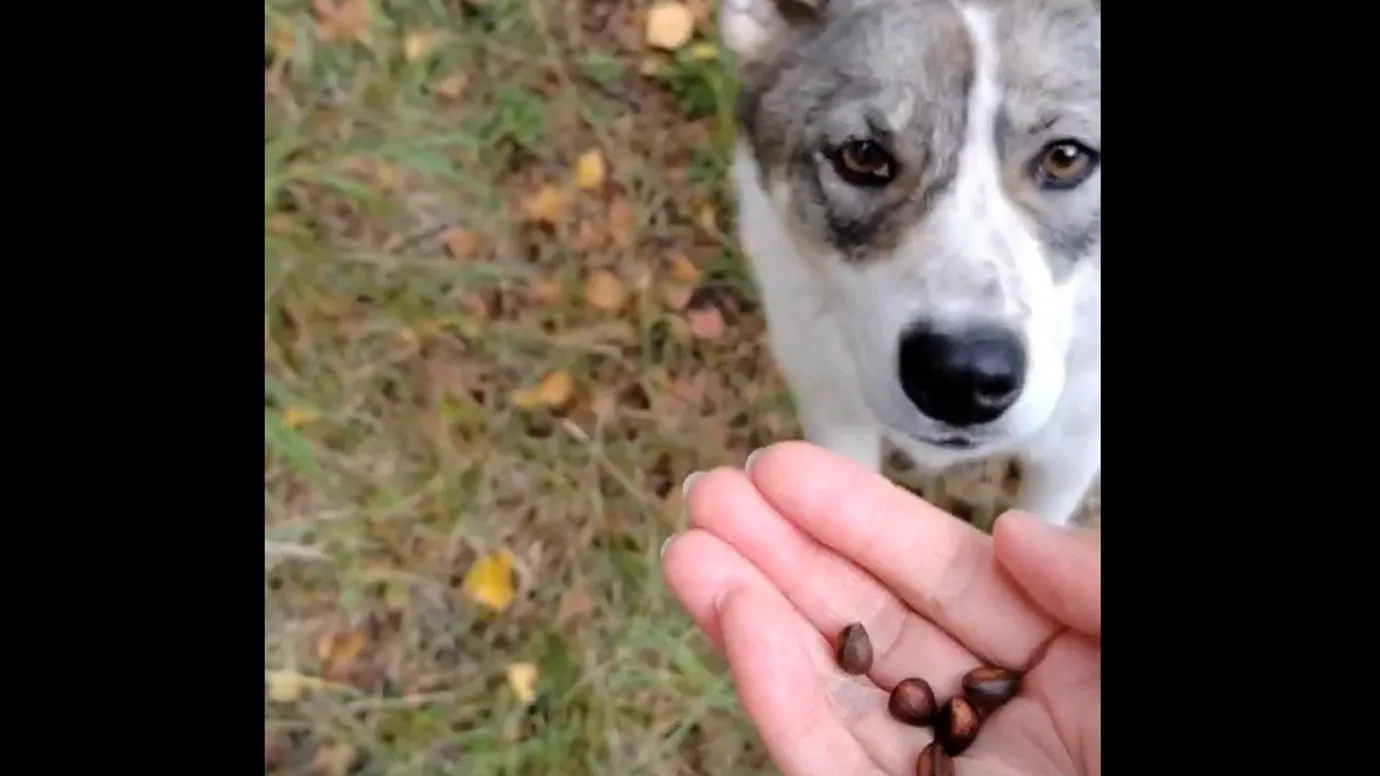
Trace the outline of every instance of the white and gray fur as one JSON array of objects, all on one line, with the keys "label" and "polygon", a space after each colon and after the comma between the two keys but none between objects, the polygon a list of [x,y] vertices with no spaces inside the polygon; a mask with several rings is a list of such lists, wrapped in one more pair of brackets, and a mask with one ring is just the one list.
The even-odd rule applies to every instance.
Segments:
[{"label": "white and gray fur", "polygon": [[[721,0],[720,32],[738,62],[740,136],[733,171],[740,211],[740,237],[763,299],[773,352],[792,389],[807,439],[877,471],[881,468],[883,438],[892,441],[922,467],[935,472],[960,461],[997,454],[1016,454],[1024,477],[1016,506],[1059,524],[1071,519],[1100,470],[1100,168],[1074,190],[1047,191],[1036,185],[1030,171],[1046,142],[1069,137],[1100,150],[1100,0]],[[961,431],[970,446],[963,450],[931,444],[955,432],[917,410],[899,387],[896,363],[900,334],[920,318],[941,324],[980,321],[1003,325],[1020,333],[1028,359],[1024,388],[1011,409],[989,423]],[[858,189],[845,183],[825,160],[824,149],[851,139],[880,135],[899,164],[898,178],[881,190]]]}]

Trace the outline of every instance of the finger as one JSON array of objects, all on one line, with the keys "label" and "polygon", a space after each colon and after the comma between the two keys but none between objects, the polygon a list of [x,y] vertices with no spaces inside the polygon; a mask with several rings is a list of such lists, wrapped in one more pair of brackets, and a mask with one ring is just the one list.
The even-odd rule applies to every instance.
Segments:
[{"label": "finger", "polygon": [[748,475],[765,498],[782,515],[819,541],[868,571],[918,613],[938,625],[987,662],[1020,669],[1060,627],[1049,616],[1027,601],[1022,593],[996,570],[990,538],[976,529],[886,481],[882,476],[807,443],[785,442],[760,451]]},{"label": "finger", "polygon": [[1099,642],[1087,636],[1069,632],[1052,643],[1038,667],[1027,675],[1028,695],[1042,703],[1064,749],[1073,760],[1077,773],[1099,774],[1101,761],[1101,651]]},{"label": "finger", "polygon": [[664,577],[670,589],[692,620],[707,636],[719,652],[724,652],[717,604],[719,599],[730,589],[759,584],[760,574],[721,541],[704,531],[690,530],[669,538],[663,549],[661,563]]},{"label": "finger", "polygon": [[810,636],[819,641],[781,596],[746,587],[730,592],[721,603],[725,652],[742,705],[757,727],[762,741],[784,776],[872,776],[883,772],[857,739],[840,723],[815,661],[809,653]]},{"label": "finger", "polygon": [[1029,598],[1059,621],[1087,635],[1100,639],[1100,532],[1095,530],[1063,530],[1024,513],[1006,513],[997,520],[993,529],[994,551],[998,562],[1016,584],[1022,587]]},{"label": "finger", "polygon": [[722,539],[756,567],[784,594],[789,601],[818,631],[831,639],[851,622],[863,622],[874,644],[875,658],[869,675],[878,686],[889,690],[904,678],[922,676],[943,696],[957,691],[962,675],[979,663],[976,657],[937,626],[916,615],[873,576],[821,544],[777,513],[743,474],[733,469],[718,469],[696,480],[686,497],[690,524]]},{"label": "finger", "polygon": [[[712,638],[731,663],[756,649],[767,655],[770,650],[782,651],[777,634],[785,634],[785,643],[793,645],[787,653],[804,655],[804,662],[792,670],[789,694],[799,692],[803,700],[821,695],[826,700],[811,707],[832,726],[842,727],[867,755],[870,762],[881,763],[886,771],[907,767],[930,738],[923,731],[911,734],[886,715],[886,693],[865,679],[845,675],[835,664],[832,647],[820,633],[800,616],[759,570],[721,540],[701,530],[692,529],[671,540],[662,560],[669,585],[695,622]],[[733,630],[726,620],[724,601],[734,594],[749,594],[760,619]],[[775,711],[768,718],[748,709],[758,727],[808,724]],[[739,695],[744,694],[744,678],[735,673]],[[752,672],[765,670],[752,661],[745,670]],[[734,658],[733,638],[739,639],[739,658]],[[805,712],[799,709],[790,713],[797,717]],[[758,677],[750,681],[770,684]]]}]

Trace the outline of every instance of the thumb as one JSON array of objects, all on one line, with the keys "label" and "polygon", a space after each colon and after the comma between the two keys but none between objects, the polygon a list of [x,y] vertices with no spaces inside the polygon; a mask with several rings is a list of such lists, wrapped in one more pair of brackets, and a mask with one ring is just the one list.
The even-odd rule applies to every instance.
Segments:
[{"label": "thumb", "polygon": [[1087,635],[1100,639],[1101,619],[1100,530],[1066,529],[1051,525],[1027,514],[1012,512],[1000,516],[993,529],[995,559],[1030,599],[1060,622]]}]

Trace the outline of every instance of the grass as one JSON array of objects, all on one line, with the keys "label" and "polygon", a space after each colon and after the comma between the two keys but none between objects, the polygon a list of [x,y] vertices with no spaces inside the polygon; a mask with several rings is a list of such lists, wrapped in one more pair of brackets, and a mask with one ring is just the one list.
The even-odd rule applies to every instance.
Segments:
[{"label": "grass", "polygon": [[[647,2],[528,0],[265,1],[265,669],[315,681],[307,692],[265,693],[265,758],[270,773],[620,776],[773,773],[735,700],[728,672],[663,589],[656,548],[682,522],[678,483],[691,471],[741,462],[754,447],[798,433],[787,392],[762,346],[763,323],[732,235],[734,214],[725,188],[733,93],[719,56],[703,47],[654,53],[641,42]],[[463,580],[480,556],[501,549],[512,555],[517,595],[502,613],[485,610],[467,595]],[[529,406],[519,398],[554,372],[570,376],[571,391],[554,406]],[[589,190],[571,185],[576,160],[593,149],[606,161],[606,180]],[[536,697],[525,703],[505,678],[515,662],[537,666]],[[585,284],[601,271],[619,279],[624,298],[591,304]],[[534,199],[546,187],[566,193],[561,206],[536,219]],[[713,40],[707,3],[699,2],[696,41]],[[727,322],[723,336],[712,336],[715,315]],[[994,469],[971,482],[1001,481]]]}]

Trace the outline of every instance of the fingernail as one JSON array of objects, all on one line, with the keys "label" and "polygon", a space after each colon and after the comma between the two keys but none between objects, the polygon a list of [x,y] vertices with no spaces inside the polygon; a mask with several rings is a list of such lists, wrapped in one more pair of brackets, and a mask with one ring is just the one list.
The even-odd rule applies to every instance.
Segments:
[{"label": "fingernail", "polygon": [[665,539],[661,545],[659,551],[659,559],[663,558],[668,548],[672,542],[677,536],[677,534],[672,534]]},{"label": "fingernail", "polygon": [[749,473],[754,462],[763,451],[766,448],[758,448],[748,455],[744,463],[743,468],[744,474]]},{"label": "fingernail", "polygon": [[682,484],[682,495],[687,497],[694,482],[703,475],[703,472],[697,472],[699,471],[688,474]]}]

